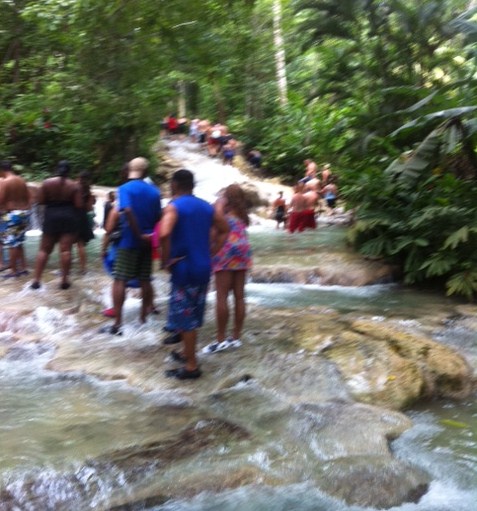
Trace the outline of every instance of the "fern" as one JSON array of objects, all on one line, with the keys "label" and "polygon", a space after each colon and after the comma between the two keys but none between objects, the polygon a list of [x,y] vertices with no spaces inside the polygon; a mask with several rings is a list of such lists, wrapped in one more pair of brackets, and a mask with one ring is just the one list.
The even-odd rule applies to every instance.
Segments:
[{"label": "fern", "polygon": [[443,253],[439,252],[432,256],[422,264],[419,268],[420,271],[426,270],[426,277],[430,278],[442,276],[448,274],[452,269],[455,265],[457,261],[457,257],[452,253],[447,252]]},{"label": "fern", "polygon": [[465,225],[447,237],[444,243],[443,247],[444,249],[449,248],[454,249],[461,243],[465,243],[468,241],[470,228],[466,225]]},{"label": "fern", "polygon": [[476,293],[477,295],[477,267],[476,269],[463,271],[455,274],[446,281],[447,295],[451,295],[458,294],[465,296],[467,299],[471,300]]}]

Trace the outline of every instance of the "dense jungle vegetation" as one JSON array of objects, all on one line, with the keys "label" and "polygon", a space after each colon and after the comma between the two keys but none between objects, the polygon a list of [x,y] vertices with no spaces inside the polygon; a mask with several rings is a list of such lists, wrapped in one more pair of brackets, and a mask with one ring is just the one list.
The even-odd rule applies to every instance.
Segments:
[{"label": "dense jungle vegetation", "polygon": [[1,25],[0,30],[0,154],[13,160],[29,179],[42,179],[57,159],[69,158],[77,169],[91,168],[97,183],[114,184],[122,162],[139,153],[149,157],[163,117],[171,112],[225,122],[246,147],[258,147],[265,156],[265,171],[290,183],[302,174],[304,157],[331,163],[348,208],[353,208],[355,221],[349,239],[368,257],[383,257],[401,264],[406,283],[437,282],[451,294],[461,294],[472,300],[477,291],[476,110],[477,25],[474,2],[457,0],[206,0],[0,0]]}]

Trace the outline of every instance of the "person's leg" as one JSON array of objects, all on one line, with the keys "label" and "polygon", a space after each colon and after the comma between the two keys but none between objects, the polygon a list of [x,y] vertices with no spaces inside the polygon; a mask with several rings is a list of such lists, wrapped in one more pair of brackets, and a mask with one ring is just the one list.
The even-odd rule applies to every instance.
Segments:
[{"label": "person's leg", "polygon": [[3,243],[0,243],[0,271],[4,271],[8,269],[9,269],[10,265],[9,263],[8,252],[6,248],[4,248]]},{"label": "person's leg", "polygon": [[12,247],[9,247],[9,255],[11,274],[13,275],[17,275],[19,270],[19,252],[18,247]]},{"label": "person's leg", "polygon": [[36,288],[40,287],[41,278],[49,257],[54,247],[56,241],[54,237],[50,235],[43,234],[41,239],[40,246],[37,256],[35,264],[34,274],[32,287]]},{"label": "person's leg", "polygon": [[61,235],[59,241],[60,259],[61,281],[61,288],[66,289],[70,286],[69,279],[69,275],[71,267],[71,253],[73,244],[75,239],[75,235],[69,233],[65,233]]},{"label": "person's leg", "polygon": [[228,271],[220,271],[215,273],[216,301],[216,322],[217,334],[216,339],[219,343],[224,341],[226,337],[226,330],[229,318],[228,295],[232,287],[232,272]]},{"label": "person's leg", "polygon": [[122,310],[124,303],[125,299],[125,295],[126,283],[124,280],[114,279],[112,288],[112,292],[113,306],[115,314],[115,320],[114,327],[120,327],[122,323]]},{"label": "person's leg", "polygon": [[154,308],[153,303],[154,297],[154,293],[151,281],[152,271],[152,262],[153,256],[152,249],[142,250],[137,253],[137,260],[135,273],[137,278],[139,281],[141,289],[141,311],[140,318],[142,323],[145,323],[148,315],[153,312]]},{"label": "person's leg", "polygon": [[153,309],[153,290],[152,285],[150,280],[141,280],[140,282],[142,295],[142,299],[141,314],[140,318],[142,323],[145,323],[147,318],[148,314],[152,313]]},{"label": "person's leg", "polygon": [[18,247],[18,270],[20,273],[27,274],[27,267],[25,255],[24,248],[23,244]]},{"label": "person's leg", "polygon": [[87,260],[85,244],[83,240],[78,240],[77,243],[78,255],[80,268],[80,272],[83,274],[86,273]]},{"label": "person's leg", "polygon": [[197,330],[190,330],[181,332],[181,337],[183,344],[183,355],[186,361],[185,366],[186,371],[195,371],[198,367],[196,355]]},{"label": "person's leg", "polygon": [[240,340],[246,313],[245,300],[245,294],[244,290],[245,286],[246,274],[245,270],[229,272],[233,274],[233,278],[232,282],[234,299],[234,315],[233,338],[235,340]]}]

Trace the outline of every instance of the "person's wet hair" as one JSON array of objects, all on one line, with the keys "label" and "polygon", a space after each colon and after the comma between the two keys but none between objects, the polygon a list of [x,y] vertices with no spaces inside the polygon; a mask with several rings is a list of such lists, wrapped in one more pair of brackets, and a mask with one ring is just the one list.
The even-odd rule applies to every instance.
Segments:
[{"label": "person's wet hair", "polygon": [[234,211],[243,221],[248,226],[250,221],[247,210],[247,206],[246,195],[243,189],[237,184],[230,184],[224,191],[223,197],[226,201],[226,208]]}]

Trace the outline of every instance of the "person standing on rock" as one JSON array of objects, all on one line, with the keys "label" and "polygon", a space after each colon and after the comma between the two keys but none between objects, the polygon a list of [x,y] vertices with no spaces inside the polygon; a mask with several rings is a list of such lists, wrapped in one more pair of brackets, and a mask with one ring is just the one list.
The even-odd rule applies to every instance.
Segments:
[{"label": "person standing on rock", "polygon": [[[247,210],[246,197],[242,188],[237,184],[232,184],[226,188],[221,198],[216,202],[215,210],[226,217],[230,230],[225,243],[212,259],[213,271],[215,277],[216,299],[216,315],[217,333],[216,340],[201,351],[206,354],[215,353],[230,348],[237,348],[241,346],[241,335],[246,314],[245,299],[244,291],[247,271],[251,268],[252,261],[251,256],[251,249],[246,230],[250,222]],[[226,335],[229,316],[228,296],[232,292],[234,304],[233,328],[230,337]]]},{"label": "person standing on rock", "polygon": [[286,202],[283,196],[283,191],[278,192],[278,196],[273,203],[273,212],[274,218],[277,223],[276,227],[278,230],[282,222],[285,228],[286,225]]},{"label": "person standing on rock", "polygon": [[317,173],[317,166],[315,162],[314,161],[310,159],[305,159],[304,162],[305,169],[305,173],[304,177],[300,180],[301,182],[305,183],[315,178]]},{"label": "person standing on rock", "polygon": [[305,228],[305,224],[306,216],[305,212],[307,207],[307,202],[303,192],[304,188],[304,184],[302,182],[298,182],[294,188],[294,194],[290,202],[289,209],[289,214],[288,229],[290,233],[294,233],[295,231],[302,232]]},{"label": "person standing on rock", "polygon": [[[161,267],[171,273],[171,290],[169,300],[168,327],[179,334],[183,347],[183,352],[171,351],[172,359],[185,364],[180,368],[168,370],[166,376],[182,380],[198,378],[202,375],[196,359],[197,330],[202,326],[205,311],[206,297],[211,274],[211,253],[217,252],[223,245],[229,231],[228,223],[223,215],[207,202],[193,195],[194,179],[192,172],[183,168],[174,173],[171,180],[171,191],[173,198],[165,209],[161,224],[160,235],[162,252],[161,257]],[[216,235],[213,246],[211,246],[211,232],[214,227]]]},{"label": "person standing on rock", "polygon": [[323,196],[326,201],[326,204],[328,208],[328,214],[332,217],[335,213],[336,202],[338,197],[338,189],[335,183],[335,176],[329,176],[329,182],[323,188]]},{"label": "person standing on rock", "polygon": [[305,228],[316,229],[315,209],[319,203],[320,196],[317,192],[315,188],[310,181],[305,184],[305,191],[303,195],[306,201],[306,208],[304,212],[304,224]]},{"label": "person standing on rock", "polygon": [[120,239],[117,246],[117,256],[114,264],[113,275],[114,279],[113,283],[112,294],[115,322],[112,326],[101,328],[100,332],[115,335],[121,335],[122,311],[125,299],[127,282],[135,278],[139,280],[142,293],[141,320],[144,324],[150,311],[153,300],[153,291],[151,282],[152,266],[152,236],[156,223],[161,219],[161,196],[159,190],[144,180],[149,162],[144,157],[137,157],[128,163],[128,181],[118,188],[118,202],[120,234]]},{"label": "person standing on rock", "polygon": [[71,252],[78,235],[78,220],[77,209],[82,206],[80,190],[76,182],[68,177],[71,170],[69,163],[64,160],[59,162],[56,171],[56,176],[46,179],[41,185],[38,195],[38,203],[45,206],[44,218],[40,246],[35,265],[34,278],[31,289],[39,289],[41,285],[41,278],[52,250],[58,242],[60,250],[61,290],[70,288],[69,276],[71,265]]},{"label": "person standing on rock", "polygon": [[95,236],[93,230],[94,221],[92,221],[91,214],[94,214],[94,205],[96,201],[95,197],[91,191],[91,174],[87,171],[82,171],[79,176],[78,185],[80,189],[82,201],[82,207],[78,211],[78,237],[76,242],[80,266],[80,271],[82,275],[85,275],[87,271],[87,259],[86,246]]},{"label": "person standing on rock", "polygon": [[23,245],[31,214],[30,207],[30,194],[26,181],[15,173],[11,164],[8,160],[0,163],[0,175],[3,179],[0,180],[0,212],[2,227],[0,234],[2,246],[9,250],[9,261],[10,273],[5,274],[3,278],[17,277],[27,274]]}]

